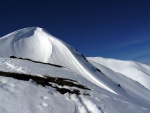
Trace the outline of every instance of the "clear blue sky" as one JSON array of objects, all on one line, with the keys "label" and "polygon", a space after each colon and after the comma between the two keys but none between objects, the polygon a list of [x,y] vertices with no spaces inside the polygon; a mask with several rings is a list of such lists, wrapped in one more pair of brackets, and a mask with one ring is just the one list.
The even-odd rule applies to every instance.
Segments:
[{"label": "clear blue sky", "polygon": [[0,1],[0,37],[9,33],[16,30],[26,27],[38,26],[46,29],[48,32],[73,46],[78,49],[78,51],[82,53],[86,56],[99,56],[103,57],[119,59],[128,60],[133,60],[145,63],[150,64],[150,0],[35,0],[7,0],[4,2]]}]

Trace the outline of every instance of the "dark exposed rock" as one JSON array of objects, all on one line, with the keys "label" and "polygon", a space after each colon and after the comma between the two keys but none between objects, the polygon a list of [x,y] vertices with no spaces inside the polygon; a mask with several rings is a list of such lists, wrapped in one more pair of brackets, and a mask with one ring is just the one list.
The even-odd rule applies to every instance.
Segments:
[{"label": "dark exposed rock", "polygon": [[35,61],[28,58],[24,58],[20,57],[18,58],[15,56],[10,56],[10,58],[12,58],[24,60],[30,61],[36,63],[44,64],[53,66],[61,68],[64,67],[59,65],[54,64],[41,62],[39,61]]},{"label": "dark exposed rock", "polygon": [[[15,79],[27,81],[31,80],[38,85],[42,85],[43,87],[48,86],[55,88],[56,90],[62,94],[68,93],[72,94],[76,94],[77,95],[81,94],[79,89],[85,90],[90,90],[89,88],[78,83],[77,81],[69,79],[54,77],[48,76],[44,76],[42,77],[34,75],[19,73],[10,72],[6,72],[0,71],[0,76],[9,77],[11,77]],[[79,88],[77,89],[72,89],[72,90],[65,88],[61,88],[56,85],[64,86],[68,86],[70,87]],[[56,84],[55,86],[53,85],[52,84],[52,83]]]}]

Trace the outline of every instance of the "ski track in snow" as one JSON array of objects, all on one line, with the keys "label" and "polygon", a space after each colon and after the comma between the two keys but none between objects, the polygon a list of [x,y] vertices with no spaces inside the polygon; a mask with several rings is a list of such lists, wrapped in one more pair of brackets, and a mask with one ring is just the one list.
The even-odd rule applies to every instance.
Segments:
[{"label": "ski track in snow", "polygon": [[[72,97],[71,95],[71,100],[75,102],[76,103],[76,107],[77,107],[76,109],[75,108],[75,113],[79,113],[77,112],[82,113],[105,113],[103,112],[98,108],[96,104],[93,103],[89,100],[84,97],[80,96],[77,96],[73,95]],[[77,109],[79,109],[77,110],[76,110]]]}]

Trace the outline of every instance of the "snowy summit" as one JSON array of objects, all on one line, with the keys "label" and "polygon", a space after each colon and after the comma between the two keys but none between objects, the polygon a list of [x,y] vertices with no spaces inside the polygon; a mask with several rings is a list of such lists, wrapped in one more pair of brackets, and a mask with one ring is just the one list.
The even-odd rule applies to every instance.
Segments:
[{"label": "snowy summit", "polygon": [[0,38],[0,88],[1,92],[0,97],[0,112],[3,113],[150,113],[150,81],[150,67],[146,65],[139,63],[131,61],[124,61],[109,59],[99,57],[93,58],[95,57],[86,58],[74,48],[66,43],[55,37],[51,35],[42,28],[38,27],[31,27],[18,30]]}]

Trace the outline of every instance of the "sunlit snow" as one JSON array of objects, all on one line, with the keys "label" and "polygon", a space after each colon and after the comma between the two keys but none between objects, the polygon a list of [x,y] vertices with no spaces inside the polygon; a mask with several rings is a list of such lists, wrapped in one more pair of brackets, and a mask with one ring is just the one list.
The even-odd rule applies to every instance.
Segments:
[{"label": "sunlit snow", "polygon": [[[72,47],[64,42],[52,36],[41,28],[37,27],[33,27],[31,28],[26,28],[16,31],[5,36],[0,38],[0,72],[19,73],[28,75],[29,74],[34,76],[43,77],[47,76],[52,77],[68,79],[69,80],[76,84],[80,84],[90,89],[90,90],[83,89],[78,87],[67,85],[62,85],[51,83],[53,87],[49,86],[43,86],[39,84],[32,80],[26,81],[22,79],[18,80],[12,77],[6,75],[0,74],[0,113],[150,113],[150,72],[150,67],[146,65],[131,61],[124,61],[101,58],[93,58],[95,57],[86,58]],[[62,94],[54,88],[56,87],[69,90],[67,91],[72,91],[75,89],[81,92],[79,94],[72,94],[68,92],[64,94]],[[14,56],[18,58],[9,58],[10,56]],[[51,64],[56,64],[54,65],[48,65]],[[38,81],[39,83],[42,81]]]}]

